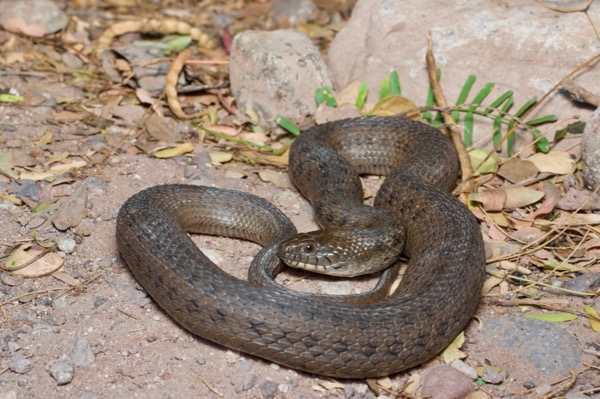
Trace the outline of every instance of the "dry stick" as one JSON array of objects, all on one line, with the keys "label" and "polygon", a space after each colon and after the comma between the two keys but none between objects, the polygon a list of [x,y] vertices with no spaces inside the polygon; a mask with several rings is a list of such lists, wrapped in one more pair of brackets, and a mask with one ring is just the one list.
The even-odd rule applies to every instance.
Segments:
[{"label": "dry stick", "polygon": [[[462,185],[462,194],[471,190],[472,186],[467,184],[473,175],[473,171],[468,154],[460,133],[453,119],[448,111],[442,111],[443,118],[449,129],[451,138],[457,150],[461,167]],[[448,104],[444,94],[439,83],[437,75],[437,69],[432,47],[432,35],[430,31],[428,34],[428,46],[426,56],[427,67],[431,86],[434,94],[436,103],[443,109],[448,109]],[[466,197],[461,199],[466,203]]]},{"label": "dry stick", "polygon": [[[521,120],[525,120],[526,117],[541,104],[559,87],[560,87],[564,80],[571,78],[571,77],[600,59],[600,54],[597,54],[587,61],[581,64],[564,77],[542,96],[542,98],[530,107],[520,118]],[[515,124],[501,139],[497,145],[501,145],[510,135],[514,134],[515,130],[521,125],[519,123],[515,123]],[[490,158],[494,151],[490,151],[487,155],[475,170],[476,171]],[[463,175],[463,181],[456,190],[464,191],[462,186],[466,185],[466,181],[470,179],[473,176],[468,176],[468,179],[465,179]]]}]

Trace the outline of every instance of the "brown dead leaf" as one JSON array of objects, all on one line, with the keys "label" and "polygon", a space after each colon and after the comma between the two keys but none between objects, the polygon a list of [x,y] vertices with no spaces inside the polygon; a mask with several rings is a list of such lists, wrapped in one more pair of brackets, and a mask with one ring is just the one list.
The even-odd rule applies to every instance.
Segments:
[{"label": "brown dead leaf", "polygon": [[517,183],[527,179],[535,176],[539,171],[535,165],[530,161],[513,158],[515,159],[510,159],[505,163],[500,166],[497,173],[504,178],[509,181],[513,183]]},{"label": "brown dead leaf", "polygon": [[369,113],[369,115],[378,116],[391,116],[401,114],[416,108],[415,104],[406,98],[401,96],[391,95],[385,98],[376,104],[373,108]]},{"label": "brown dead leaf", "polygon": [[193,144],[188,142],[177,146],[156,151],[152,154],[154,157],[162,159],[167,158],[171,158],[185,154],[193,151],[194,147]]},{"label": "brown dead leaf", "polygon": [[507,193],[502,190],[486,190],[479,193],[474,194],[469,197],[472,201],[480,202],[485,210],[491,212],[497,212],[502,210],[506,201],[507,197]]},{"label": "brown dead leaf", "polygon": [[569,153],[558,151],[551,151],[547,154],[541,153],[536,153],[527,159],[534,164],[540,172],[545,172],[562,175],[571,173],[575,160]]},{"label": "brown dead leaf", "polygon": [[48,249],[31,243],[27,243],[18,247],[11,253],[3,267],[3,269],[14,275],[31,278],[35,277],[39,277],[51,274],[62,267],[64,260],[57,253],[53,252],[47,253]]},{"label": "brown dead leaf", "polygon": [[505,189],[506,197],[505,208],[508,209],[521,208],[533,204],[537,202],[544,197],[545,193],[541,191],[524,187],[510,187]]},{"label": "brown dead leaf", "polygon": [[550,214],[553,210],[560,198],[560,190],[549,181],[544,181],[544,185],[545,199],[537,210],[529,214],[525,219],[531,221],[535,220],[538,216]]}]

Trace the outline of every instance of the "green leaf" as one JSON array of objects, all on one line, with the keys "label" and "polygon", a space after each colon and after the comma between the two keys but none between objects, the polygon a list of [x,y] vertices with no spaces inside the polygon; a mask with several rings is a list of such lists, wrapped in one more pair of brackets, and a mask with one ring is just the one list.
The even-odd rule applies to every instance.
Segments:
[{"label": "green leaf", "polygon": [[475,97],[472,102],[473,106],[470,107],[473,111],[476,107],[476,105],[480,105],[491,92],[495,86],[495,84],[491,82],[488,82],[480,91]]},{"label": "green leaf", "polygon": [[[536,146],[540,151],[544,153],[548,153],[550,150],[550,144],[546,137],[542,137],[539,141],[536,142]],[[542,134],[540,130],[536,128],[533,132],[533,136],[534,140],[537,140]]]},{"label": "green leaf", "polygon": [[24,101],[24,97],[20,95],[16,95],[7,93],[0,93],[0,103],[16,103]]},{"label": "green leaf", "polygon": [[527,101],[514,115],[517,118],[524,114],[528,109],[536,103],[537,103],[537,97],[533,97],[533,98]]},{"label": "green leaf", "polygon": [[161,40],[161,50],[167,54],[172,53],[176,53],[181,51],[189,47],[192,42],[192,39],[190,35],[172,35],[166,37]]},{"label": "green leaf", "polygon": [[389,77],[384,77],[380,86],[380,100],[382,100],[389,96],[391,93],[391,83]]},{"label": "green leaf", "polygon": [[469,111],[465,114],[464,129],[464,142],[467,147],[469,147],[473,145],[473,136],[474,120],[474,116],[473,112]]},{"label": "green leaf", "polygon": [[[464,104],[472,88],[472,87],[476,80],[476,75],[469,75],[466,80],[460,92],[455,104],[458,106]],[[456,110],[451,113],[452,117],[457,125],[459,122],[460,114],[458,110]]]},{"label": "green leaf", "polygon": [[315,96],[316,102],[318,106],[324,103],[331,107],[337,107],[337,102],[333,93],[332,89],[328,86],[324,85],[316,89]]},{"label": "green leaf", "polygon": [[361,82],[359,86],[358,92],[356,100],[355,105],[358,110],[362,110],[363,109],[366,102],[366,100],[368,92],[368,87],[366,83],[365,82]]},{"label": "green leaf", "polygon": [[578,122],[572,123],[568,125],[564,128],[556,131],[554,141],[557,142],[563,139],[567,134],[567,133],[576,134],[582,134],[586,124],[585,122],[580,121]]},{"label": "green leaf", "polygon": [[401,87],[398,72],[396,71],[392,71],[389,76],[390,82],[390,94],[397,96],[401,96]]},{"label": "green leaf", "polygon": [[544,321],[554,323],[564,322],[574,320],[578,316],[570,313],[562,312],[554,312],[552,313],[531,313],[525,314],[525,318],[535,319]]},{"label": "green leaf", "polygon": [[489,106],[483,114],[487,115],[496,109],[509,98],[513,96],[513,91],[510,90],[504,93],[489,105]]},{"label": "green leaf", "polygon": [[298,137],[301,133],[300,129],[290,120],[287,118],[278,114],[275,116],[275,120],[278,124],[289,132]]},{"label": "green leaf", "polygon": [[552,122],[556,122],[558,120],[556,116],[554,115],[547,115],[531,120],[527,121],[526,124],[528,126],[537,126],[543,124]]},{"label": "green leaf", "polygon": [[496,166],[501,159],[498,155],[492,154],[484,163],[480,169],[479,166],[486,157],[487,157],[488,153],[487,151],[479,149],[475,149],[468,152],[469,157],[473,168],[478,170],[477,175],[495,172]]}]

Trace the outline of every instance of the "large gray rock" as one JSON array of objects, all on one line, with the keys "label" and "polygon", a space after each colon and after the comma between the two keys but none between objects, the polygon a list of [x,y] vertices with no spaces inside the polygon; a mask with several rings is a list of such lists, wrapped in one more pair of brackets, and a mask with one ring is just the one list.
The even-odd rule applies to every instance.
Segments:
[{"label": "large gray rock", "polygon": [[583,172],[586,183],[593,191],[600,185],[600,108],[597,108],[588,120],[583,135],[582,143],[583,151],[582,157],[583,163]]},{"label": "large gray rock", "polygon": [[316,109],[315,90],[319,87],[325,85],[333,86],[329,70],[323,61],[318,50],[306,35],[292,30],[279,30],[270,32],[254,31],[246,31],[239,34],[234,38],[230,60],[230,69],[231,89],[236,99],[238,107],[238,117],[248,121],[247,110],[252,111],[258,115],[260,124],[269,127],[275,126],[275,116],[279,114],[289,118],[302,128],[308,125]]},{"label": "large gray rock", "polygon": [[[399,73],[404,95],[420,106],[425,103],[429,83],[425,66],[428,31],[432,32],[437,65],[442,71],[442,85],[450,104],[454,102],[468,75],[475,74],[478,79],[473,91],[478,90],[487,82],[496,82],[496,88],[489,98],[494,99],[507,89],[515,90],[515,104],[513,111],[534,95],[540,97],[573,69],[599,52],[600,44],[584,13],[559,13],[545,8],[539,3],[526,0],[516,0],[509,2],[491,2],[484,0],[449,2],[425,2],[414,0],[359,0],[349,22],[332,43],[329,52],[329,63],[337,88],[343,88],[354,79],[367,82],[370,89],[369,99],[371,103],[376,101],[381,80],[395,69]],[[554,113],[562,117],[575,114],[585,117],[589,110],[576,108],[564,95],[555,93],[536,114]],[[600,78],[592,71],[577,76],[577,82],[593,92],[600,92]],[[591,5],[594,10],[600,10],[600,3]],[[418,8],[422,9],[419,14],[413,11]],[[570,140],[565,146],[573,146]]]}]

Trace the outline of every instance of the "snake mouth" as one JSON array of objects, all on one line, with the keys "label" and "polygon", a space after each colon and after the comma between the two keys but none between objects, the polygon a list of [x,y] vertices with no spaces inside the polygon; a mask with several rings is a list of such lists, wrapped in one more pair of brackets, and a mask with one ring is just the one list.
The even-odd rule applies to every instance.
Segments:
[{"label": "snake mouth", "polygon": [[298,260],[288,259],[284,259],[284,262],[289,266],[294,268],[301,269],[317,273],[325,273],[327,274],[335,272],[339,272],[343,265],[322,265],[303,262]]}]

